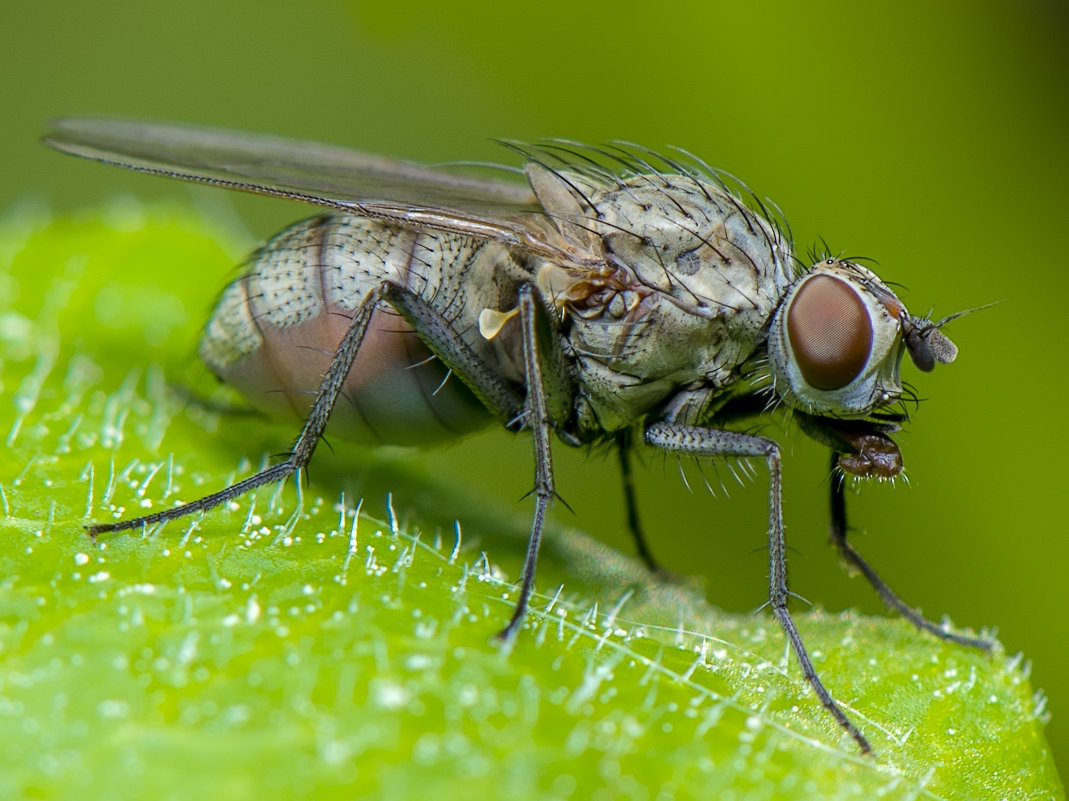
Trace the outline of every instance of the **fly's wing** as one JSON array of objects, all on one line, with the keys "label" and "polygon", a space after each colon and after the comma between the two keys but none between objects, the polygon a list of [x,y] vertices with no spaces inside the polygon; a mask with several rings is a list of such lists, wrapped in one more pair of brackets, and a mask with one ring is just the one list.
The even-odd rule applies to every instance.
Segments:
[{"label": "fly's wing", "polygon": [[548,229],[540,224],[541,210],[531,190],[524,185],[475,178],[321,143],[212,128],[114,118],[72,117],[53,121],[44,142],[62,152],[150,174],[305,202],[413,227],[444,230],[498,241],[548,256],[559,255],[560,250],[547,241]]}]

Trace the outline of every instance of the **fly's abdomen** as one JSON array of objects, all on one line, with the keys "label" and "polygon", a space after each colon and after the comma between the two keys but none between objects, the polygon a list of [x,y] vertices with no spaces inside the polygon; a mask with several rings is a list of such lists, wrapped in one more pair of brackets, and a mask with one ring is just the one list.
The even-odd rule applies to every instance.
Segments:
[{"label": "fly's abdomen", "polygon": [[[200,356],[220,378],[238,390],[255,407],[275,417],[304,419],[313,402],[321,380],[361,301],[385,279],[406,286],[426,297],[443,299],[439,278],[445,260],[456,260],[459,251],[481,249],[482,242],[397,228],[361,218],[331,215],[295,224],[262,247],[252,258],[244,274],[224,290],[200,343]],[[471,392],[430,351],[400,316],[382,305],[376,310],[331,418],[330,429],[341,436],[360,441],[399,444],[420,444],[451,438],[474,430],[489,420],[488,413]],[[464,316],[465,303],[452,304],[451,314]]]}]

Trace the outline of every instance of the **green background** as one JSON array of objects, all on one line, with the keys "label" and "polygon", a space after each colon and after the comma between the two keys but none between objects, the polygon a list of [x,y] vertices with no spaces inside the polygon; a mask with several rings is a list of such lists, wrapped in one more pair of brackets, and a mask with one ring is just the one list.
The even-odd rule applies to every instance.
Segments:
[{"label": "green background", "polygon": [[[200,122],[318,138],[422,160],[503,159],[490,137],[560,136],[583,140],[630,139],[650,146],[681,145],[739,176],[783,208],[802,252],[822,235],[833,249],[878,258],[882,276],[909,287],[903,298],[917,311],[942,314],[1004,298],[1002,305],[955,323],[949,331],[962,350],[958,362],[925,377],[905,368],[926,401],[902,442],[911,485],[867,488],[853,503],[859,545],[903,596],[936,617],[945,612],[962,626],[995,626],[1007,649],[1034,661],[1033,681],[1049,694],[1050,740],[1064,772],[1069,741],[1069,649],[1060,624],[1068,608],[1064,498],[1065,262],[1061,240],[1066,208],[1066,6],[1053,3],[905,3],[639,4],[441,5],[196,3],[154,7],[106,2],[9,8],[0,30],[0,98],[3,110],[1,207],[36,201],[67,212],[125,191],[145,198],[185,196],[208,217],[243,220],[251,243],[304,212],[289,204],[191,190],[61,158],[34,144],[47,117],[75,113],[112,113]],[[729,609],[750,610],[764,601],[766,488],[761,480],[715,500],[683,489],[675,461],[649,455],[637,479],[656,549],[668,568],[704,575],[710,600]],[[880,604],[861,582],[846,580],[825,543],[824,453],[795,438],[784,470],[793,588],[831,611],[851,607],[878,613]],[[492,433],[422,456],[424,468],[509,503],[530,487],[530,453],[526,441]],[[576,517],[559,508],[556,517],[627,549],[612,462],[558,448],[558,484]],[[203,289],[205,313],[227,275]],[[148,274],[146,286],[166,285],[167,276]]]}]

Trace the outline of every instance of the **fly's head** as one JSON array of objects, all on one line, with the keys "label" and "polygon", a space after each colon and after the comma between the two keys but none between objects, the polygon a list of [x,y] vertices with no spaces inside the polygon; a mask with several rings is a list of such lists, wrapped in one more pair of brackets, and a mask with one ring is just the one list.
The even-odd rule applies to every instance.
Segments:
[{"label": "fly's head", "polygon": [[853,262],[829,258],[817,263],[791,286],[774,316],[768,340],[768,354],[777,394],[792,408],[810,415],[834,417],[863,417],[898,400],[902,393],[900,364],[906,352],[921,371],[931,371],[936,363],[951,363],[957,355],[957,348],[939,329],[949,319],[937,322],[910,314],[892,291],[871,271]]}]

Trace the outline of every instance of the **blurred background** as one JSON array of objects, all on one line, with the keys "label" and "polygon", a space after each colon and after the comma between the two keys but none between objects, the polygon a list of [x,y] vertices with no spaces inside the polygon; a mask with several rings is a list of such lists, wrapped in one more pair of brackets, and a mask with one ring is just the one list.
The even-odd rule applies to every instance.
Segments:
[{"label": "blurred background", "polygon": [[[0,210],[31,202],[68,213],[120,193],[177,199],[241,220],[255,239],[309,213],[293,204],[195,189],[62,158],[35,143],[48,118],[71,113],[105,113],[187,121],[314,138],[424,161],[509,160],[490,139],[557,136],[595,142],[625,138],[655,148],[680,145],[738,176],[783,208],[802,254],[823,236],[833,252],[874,257],[914,312],[941,315],[1001,299],[1000,305],[957,321],[947,330],[962,350],[957,363],[922,376],[908,363],[903,371],[927,400],[901,440],[911,483],[868,487],[851,501],[856,543],[903,597],[937,619],[945,612],[960,626],[995,626],[1007,649],[1034,661],[1033,680],[1049,695],[1050,737],[1064,777],[1069,761],[1069,646],[1064,627],[1069,597],[1065,477],[1067,364],[1065,231],[1069,166],[1066,156],[1069,6],[1062,2],[907,2],[637,3],[370,3],[323,0],[315,4],[187,2],[157,5],[107,0],[21,4],[8,9],[0,33]],[[730,498],[687,493],[674,460],[645,453],[637,477],[650,538],[667,568],[704,575],[710,601],[739,612],[759,607],[765,594],[767,494],[764,468],[750,486],[729,485]],[[771,430],[785,445],[786,510],[794,590],[826,608],[880,613],[882,605],[862,581],[846,579],[826,542],[825,453],[797,435]],[[420,455],[421,467],[508,506],[531,486],[529,443],[491,431],[451,448]],[[556,518],[628,550],[614,460],[557,448],[559,490],[577,514],[558,508]],[[205,288],[205,311],[227,277]]]}]

